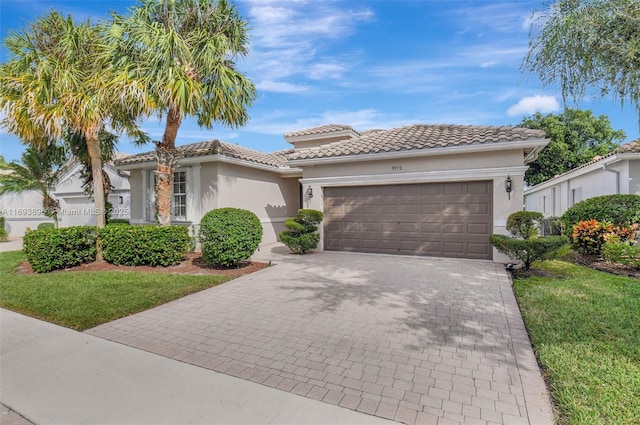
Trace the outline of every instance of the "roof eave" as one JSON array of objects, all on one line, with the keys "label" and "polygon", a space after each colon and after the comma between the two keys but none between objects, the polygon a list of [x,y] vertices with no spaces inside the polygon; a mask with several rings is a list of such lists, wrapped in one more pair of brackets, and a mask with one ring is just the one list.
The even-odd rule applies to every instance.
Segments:
[{"label": "roof eave", "polygon": [[633,160],[640,159],[640,153],[623,153],[621,154],[614,154],[603,158],[590,164],[577,167],[549,180],[538,184],[529,188],[524,191],[525,195],[539,191],[579,176],[585,174],[601,169],[603,164],[610,165],[625,160]]},{"label": "roof eave", "polygon": [[[212,155],[189,156],[178,159],[176,167],[181,166],[194,165],[209,162],[224,162],[256,169],[273,172],[285,175],[302,173],[301,169],[285,166],[275,166],[241,159],[221,154],[214,154]],[[156,164],[155,160],[118,165],[116,169],[123,170],[129,170],[154,168]]]},{"label": "roof eave", "polygon": [[428,148],[387,152],[379,152],[362,154],[313,158],[288,160],[288,164],[295,166],[314,165],[353,162],[367,161],[385,159],[394,159],[410,157],[431,156],[466,153],[507,150],[518,149],[537,148],[541,149],[548,144],[549,139],[527,139],[514,141],[494,142],[466,145],[461,145],[438,148]]}]

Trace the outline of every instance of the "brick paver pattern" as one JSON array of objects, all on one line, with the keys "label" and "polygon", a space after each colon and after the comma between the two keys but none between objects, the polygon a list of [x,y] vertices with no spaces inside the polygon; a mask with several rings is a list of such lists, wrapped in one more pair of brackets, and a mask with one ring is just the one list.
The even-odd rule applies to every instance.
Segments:
[{"label": "brick paver pattern", "polygon": [[35,425],[23,417],[3,404],[0,404],[0,425]]},{"label": "brick paver pattern", "polygon": [[517,338],[526,337],[520,321],[514,338],[512,317],[520,318],[508,279],[497,279],[505,273],[494,263],[428,259],[348,255],[349,266],[331,264],[337,254],[324,253],[292,259],[245,277],[159,307],[94,328],[88,333],[209,369],[350,409],[408,424],[507,424],[512,425],[529,424],[521,376],[514,352],[519,346]]}]

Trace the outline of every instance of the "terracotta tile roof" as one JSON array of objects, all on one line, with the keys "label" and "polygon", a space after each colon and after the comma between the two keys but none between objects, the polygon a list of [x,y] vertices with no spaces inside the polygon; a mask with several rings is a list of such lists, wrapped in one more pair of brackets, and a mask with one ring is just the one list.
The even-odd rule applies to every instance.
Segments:
[{"label": "terracotta tile roof", "polygon": [[605,159],[613,156],[617,154],[640,153],[640,139],[639,139],[619,146],[608,153],[602,156],[596,156],[590,161],[567,171],[561,174],[556,175],[551,179],[547,180],[529,188],[526,190],[530,190],[539,186],[547,183],[555,179],[557,179],[581,169],[585,168],[591,165],[599,162]]},{"label": "terracotta tile roof", "polygon": [[620,146],[614,150],[614,153],[640,153],[640,139],[637,139],[637,140],[629,142]]},{"label": "terracotta tile roof", "polygon": [[[192,157],[218,154],[259,164],[275,167],[280,167],[284,166],[288,156],[294,149],[289,149],[271,153],[264,153],[248,148],[216,140],[212,140],[178,146],[176,147],[178,159]],[[116,160],[116,165],[124,165],[149,162],[155,162],[156,159],[154,151],[147,152],[133,155]]]},{"label": "terracotta tile roof", "polygon": [[332,143],[318,147],[294,152],[289,158],[293,160],[334,157],[387,152],[440,148],[463,145],[487,144],[518,140],[539,139],[545,138],[545,132],[541,130],[536,130],[514,127],[482,126],[442,125],[412,125],[388,130],[379,130],[363,132],[350,140]]},{"label": "terracotta tile roof", "polygon": [[317,135],[342,131],[352,131],[357,134],[353,128],[349,125],[331,124],[321,126],[292,132],[290,132],[285,134],[284,137],[287,138],[302,136]]}]

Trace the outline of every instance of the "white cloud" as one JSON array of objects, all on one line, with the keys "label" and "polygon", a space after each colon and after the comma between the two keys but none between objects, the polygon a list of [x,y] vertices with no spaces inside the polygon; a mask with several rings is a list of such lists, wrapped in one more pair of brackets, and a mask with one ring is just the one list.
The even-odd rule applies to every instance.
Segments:
[{"label": "white cloud", "polygon": [[467,31],[473,31],[477,32],[489,30],[492,32],[510,33],[529,29],[524,22],[530,15],[528,4],[520,4],[512,2],[500,2],[496,4],[488,4],[481,6],[474,7],[465,3],[465,7],[455,10],[454,13],[458,18],[458,24],[463,27]]},{"label": "white cloud", "polygon": [[360,109],[351,111],[347,110],[327,110],[314,115],[298,118],[299,113],[295,111],[276,111],[262,117],[258,120],[252,120],[246,129],[251,132],[275,135],[282,135],[288,132],[300,130],[333,123],[350,125],[356,130],[366,130],[376,128],[392,128],[424,121],[416,117],[412,118],[399,114],[387,113],[374,109]]},{"label": "white cloud", "polygon": [[561,106],[554,96],[538,95],[523,97],[518,103],[510,107],[507,111],[507,115],[510,116],[529,115],[538,112],[543,113],[547,113],[559,110]]},{"label": "white cloud", "polygon": [[373,12],[367,7],[354,7],[349,3],[330,2],[308,1],[291,1],[245,0],[241,2],[247,7],[251,30],[251,52],[244,63],[251,78],[265,82],[261,88],[264,91],[287,92],[299,92],[297,87],[293,90],[286,81],[291,78],[316,80],[331,79],[335,80],[343,77],[343,72],[347,69],[340,58],[326,56],[332,45],[338,43],[344,43],[345,39],[356,31],[358,24],[373,19]]},{"label": "white cloud", "polygon": [[255,83],[258,90],[262,91],[284,93],[302,93],[307,92],[311,89],[308,86],[290,83],[289,82],[266,80],[259,81]]},{"label": "white cloud", "polygon": [[325,63],[317,63],[310,66],[308,77],[315,80],[332,79],[337,79],[341,78],[343,74],[349,67],[344,64],[339,63],[335,62],[329,62]]}]

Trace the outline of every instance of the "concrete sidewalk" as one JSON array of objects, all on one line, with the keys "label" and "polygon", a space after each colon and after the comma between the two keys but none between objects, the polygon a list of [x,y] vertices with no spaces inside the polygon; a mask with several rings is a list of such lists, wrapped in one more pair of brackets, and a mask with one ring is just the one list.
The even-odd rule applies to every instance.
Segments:
[{"label": "concrete sidewalk", "polygon": [[4,309],[0,309],[0,402],[38,425],[55,424],[173,424],[388,424],[392,422],[215,372],[27,317]]}]

